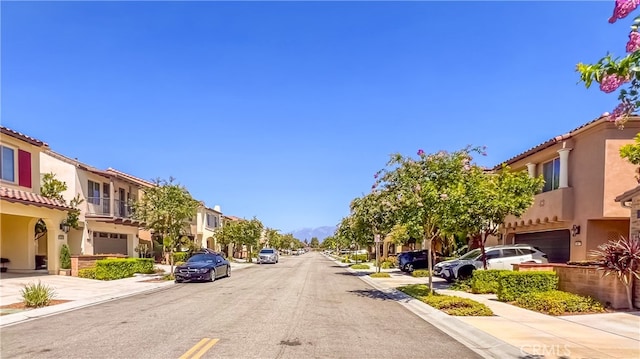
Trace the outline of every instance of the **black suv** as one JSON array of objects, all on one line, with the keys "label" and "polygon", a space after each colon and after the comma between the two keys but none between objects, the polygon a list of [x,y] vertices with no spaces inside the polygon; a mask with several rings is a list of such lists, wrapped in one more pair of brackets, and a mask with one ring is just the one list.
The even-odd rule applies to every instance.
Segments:
[{"label": "black suv", "polygon": [[401,271],[411,273],[416,269],[420,269],[427,268],[428,264],[427,262],[428,250],[417,250],[415,251],[402,252],[397,255],[397,260],[398,266]]}]

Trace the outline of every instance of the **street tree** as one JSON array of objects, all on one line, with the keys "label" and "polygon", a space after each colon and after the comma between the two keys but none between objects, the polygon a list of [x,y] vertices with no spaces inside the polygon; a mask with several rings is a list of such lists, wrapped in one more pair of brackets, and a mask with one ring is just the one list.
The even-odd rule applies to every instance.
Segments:
[{"label": "street tree", "polygon": [[460,184],[461,191],[457,205],[451,207],[457,223],[456,230],[466,232],[481,250],[484,269],[487,269],[485,250],[485,244],[488,236],[497,235],[499,227],[508,215],[519,217],[534,203],[534,197],[542,188],[544,181],[542,177],[533,178],[525,171],[513,171],[507,166],[503,166],[497,171],[487,171],[475,164],[470,163],[468,169],[463,171],[464,179]]},{"label": "street tree", "polygon": [[[611,93],[618,90],[619,105],[610,113],[604,113],[608,120],[614,122],[622,128],[630,116],[636,113],[640,105],[640,34],[638,30],[640,25],[640,15],[634,18],[630,28],[629,39],[626,44],[626,56],[616,57],[609,53],[594,64],[579,63],[576,68],[580,75],[580,80],[588,89],[594,82],[599,83],[600,90],[606,93]],[[613,13],[609,20],[612,24],[619,20],[624,19],[640,5],[640,0],[616,0]]]},{"label": "street tree", "polygon": [[310,242],[310,246],[315,249],[319,248],[320,247],[320,243],[318,238],[316,237],[312,237]]},{"label": "street tree", "polygon": [[174,177],[167,180],[155,179],[152,186],[143,188],[143,195],[137,202],[133,203],[133,214],[135,218],[143,223],[143,228],[151,231],[160,238],[165,254],[168,254],[168,258],[173,274],[173,254],[179,245],[188,244],[188,238],[189,224],[195,216],[200,203],[192,197],[185,187],[174,182]]},{"label": "street tree", "polygon": [[390,192],[388,198],[393,201],[392,206],[399,223],[407,224],[410,237],[421,238],[428,252],[429,286],[431,293],[433,289],[433,280],[432,276],[433,262],[433,245],[435,240],[448,233],[456,233],[456,212],[460,211],[460,203],[464,194],[462,183],[465,179],[465,172],[469,167],[474,152],[483,153],[483,149],[469,147],[451,153],[444,151],[428,155],[423,150],[419,150],[417,159],[398,154],[392,155],[386,167],[374,175],[376,179],[374,190]]},{"label": "street tree", "polygon": [[[67,202],[62,193],[68,189],[66,182],[57,179],[55,173],[51,172],[43,175],[42,183],[40,190],[40,194],[44,197],[57,200],[63,203],[67,204]],[[67,213],[67,217],[64,222],[72,228],[78,229],[80,212],[79,205],[85,201],[78,194],[70,200],[68,204],[71,208]],[[35,238],[36,240],[45,235],[47,230],[44,220],[40,219],[36,222],[35,229]]]}]

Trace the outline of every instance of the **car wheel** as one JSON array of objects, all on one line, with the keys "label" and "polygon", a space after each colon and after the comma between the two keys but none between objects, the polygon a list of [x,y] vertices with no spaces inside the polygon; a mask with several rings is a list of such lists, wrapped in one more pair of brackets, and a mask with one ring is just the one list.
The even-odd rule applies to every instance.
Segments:
[{"label": "car wheel", "polygon": [[216,278],[215,272],[216,271],[212,269],[210,272],[210,282],[214,282]]},{"label": "car wheel", "polygon": [[227,266],[226,277],[230,277],[231,271],[231,270],[230,266]]},{"label": "car wheel", "polygon": [[413,264],[409,263],[411,264],[407,264],[405,268],[406,268],[406,271],[410,273],[414,271],[414,267]]}]

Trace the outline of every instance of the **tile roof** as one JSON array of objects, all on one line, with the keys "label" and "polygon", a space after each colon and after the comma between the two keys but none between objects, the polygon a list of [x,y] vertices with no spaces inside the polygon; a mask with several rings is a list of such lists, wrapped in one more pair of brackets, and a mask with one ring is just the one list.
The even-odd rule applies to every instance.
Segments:
[{"label": "tile roof", "polygon": [[61,154],[51,150],[47,150],[45,153],[55,158],[73,165],[79,168],[106,178],[110,178],[111,174],[107,172],[81,162],[79,160],[70,158]]},{"label": "tile roof", "polygon": [[[503,164],[510,165],[514,163],[535,153],[550,147],[559,142],[561,142],[574,136],[578,131],[590,126],[599,122],[604,123],[613,123],[608,120],[608,116],[602,115],[597,118],[586,123],[576,128],[565,134],[554,137],[543,143],[529,149],[495,166],[493,170],[499,170]],[[636,120],[640,119],[640,116],[631,116],[628,121]]]},{"label": "tile roof", "polygon": [[615,198],[616,203],[617,202],[623,202],[630,201],[636,194],[640,193],[640,185],[634,188],[627,191],[621,194]]},{"label": "tile roof", "polygon": [[129,180],[141,185],[149,187],[155,186],[155,184],[150,181],[145,180],[131,175],[117,170],[112,168],[108,168],[107,171],[109,173],[114,174],[121,177]]},{"label": "tile roof", "polygon": [[30,192],[4,187],[0,186],[0,199],[5,200],[11,202],[16,202],[42,207],[46,207],[54,209],[67,210],[72,208],[59,200],[47,198],[41,195]]},{"label": "tile roof", "polygon": [[16,131],[3,126],[0,126],[0,133],[4,134],[5,135],[13,137],[31,144],[40,147],[48,147],[48,144],[44,142]]}]

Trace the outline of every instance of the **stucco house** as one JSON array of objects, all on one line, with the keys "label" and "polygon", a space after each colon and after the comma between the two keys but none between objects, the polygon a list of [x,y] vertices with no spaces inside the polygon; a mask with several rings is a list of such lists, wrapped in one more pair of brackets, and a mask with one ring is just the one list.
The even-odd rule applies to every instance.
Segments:
[{"label": "stucco house", "polygon": [[[68,235],[63,229],[70,207],[59,201],[40,196],[40,154],[48,149],[48,145],[44,142],[5,127],[0,127],[0,256],[10,261],[2,264],[11,272],[30,272],[39,269],[54,274],[60,269],[59,256],[62,245],[67,243]],[[47,227],[41,236],[36,237],[36,225],[41,219]]]},{"label": "stucco house", "polygon": [[65,156],[50,150],[40,152],[40,172],[45,173],[54,173],[57,179],[66,182],[68,189],[62,194],[68,202],[78,194],[83,202],[79,205],[80,215],[78,228],[71,228],[68,234],[68,241],[71,253],[75,255],[114,254],[126,255],[132,257],[137,256],[135,249],[139,242],[138,234],[141,223],[133,218],[131,203],[141,197],[143,186],[152,184],[113,169],[101,170]]},{"label": "stucco house", "polygon": [[191,230],[196,244],[203,248],[208,248],[219,252],[221,249],[214,237],[214,231],[218,228],[222,226],[222,213],[219,206],[214,206],[214,208],[210,208],[205,205],[203,201],[198,208],[195,220],[193,222]]},{"label": "stucco house", "polygon": [[[550,262],[559,263],[587,260],[589,252],[607,241],[629,233],[629,210],[616,203],[616,196],[637,185],[635,178],[635,166],[620,157],[619,150],[621,146],[631,143],[640,129],[640,117],[632,117],[622,130],[604,117],[600,117],[567,133],[550,139],[504,162],[514,170],[528,171],[530,176],[543,176],[545,183],[543,190],[535,196],[534,204],[519,218],[508,217],[503,224],[501,242],[506,244],[525,243],[537,246],[548,255]],[[502,163],[493,169],[499,172]]]}]

